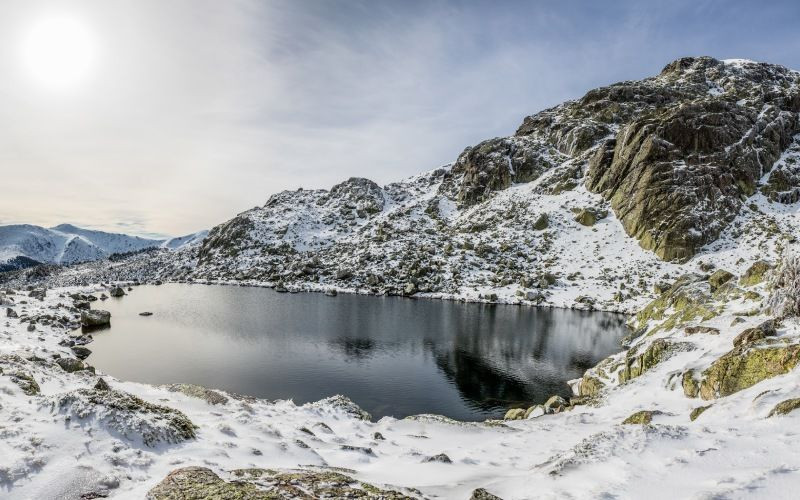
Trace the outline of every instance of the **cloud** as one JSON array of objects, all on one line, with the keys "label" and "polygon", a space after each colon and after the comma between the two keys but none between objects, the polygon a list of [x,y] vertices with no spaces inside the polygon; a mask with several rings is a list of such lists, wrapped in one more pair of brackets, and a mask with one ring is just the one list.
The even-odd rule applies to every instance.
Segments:
[{"label": "cloud", "polygon": [[[94,226],[175,235],[210,227],[265,201],[270,194],[283,189],[327,187],[349,176],[366,176],[384,184],[454,160],[463,148],[486,138],[512,133],[523,117],[606,83],[652,75],[673,58],[695,54],[763,59],[800,68],[794,27],[799,8],[791,3],[755,6],[742,2],[529,2],[361,1],[159,0],[9,1],[0,5],[0,91],[5,98],[0,110],[0,164],[2,168],[0,219],[48,225],[81,220]],[[86,21],[99,45],[94,74],[83,86],[64,93],[48,92],[33,85],[19,63],[19,41],[36,18],[56,9],[67,10]]]}]

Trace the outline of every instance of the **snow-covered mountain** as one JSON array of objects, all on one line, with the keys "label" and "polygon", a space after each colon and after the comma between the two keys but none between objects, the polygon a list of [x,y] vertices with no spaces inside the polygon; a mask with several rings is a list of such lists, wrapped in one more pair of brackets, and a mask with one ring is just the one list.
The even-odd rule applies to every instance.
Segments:
[{"label": "snow-covered mountain", "polygon": [[33,225],[14,225],[0,226],[0,271],[29,267],[38,264],[72,264],[98,260],[114,254],[122,254],[163,247],[176,250],[186,245],[197,244],[206,235],[205,231],[182,237],[167,240],[143,238],[136,236],[85,229],[68,224],[62,224],[51,228],[46,228]]},{"label": "snow-covered mountain", "polygon": [[590,91],[583,97],[527,117],[513,136],[486,140],[464,150],[454,163],[384,186],[363,178],[351,178],[327,190],[290,190],[273,195],[264,206],[251,209],[212,229],[205,238],[177,252],[152,252],[127,261],[85,268],[73,281],[65,274],[60,284],[119,279],[204,280],[270,284],[291,289],[351,291],[635,311],[681,274],[721,267],[739,275],[758,259],[772,260],[797,237],[800,225],[800,73],[772,64],[702,57],[674,60],[656,77],[619,83]]},{"label": "snow-covered mountain", "polygon": [[161,248],[173,250],[200,245],[208,234],[209,230],[205,230],[184,236],[172,238],[167,240],[162,243]]},{"label": "snow-covered mountain", "polygon": [[800,228],[797,216],[800,184],[800,73],[772,64],[701,57],[675,60],[653,78],[619,83],[590,91],[583,97],[527,117],[513,136],[487,140],[465,150],[453,164],[383,187],[365,179],[351,179],[326,190],[298,190],[276,194],[266,203],[212,229],[197,255],[197,264],[190,276],[209,279],[254,280],[308,288],[331,287],[386,293],[434,295],[570,305],[575,302],[611,308],[620,303],[653,293],[653,289],[688,270],[724,265],[733,272],[741,272],[758,259],[772,256],[794,238]]}]

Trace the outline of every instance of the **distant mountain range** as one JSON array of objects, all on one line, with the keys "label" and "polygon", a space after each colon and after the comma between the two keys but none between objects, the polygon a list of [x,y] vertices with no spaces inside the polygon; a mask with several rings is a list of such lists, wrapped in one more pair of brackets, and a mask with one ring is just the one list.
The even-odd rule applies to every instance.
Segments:
[{"label": "distant mountain range", "polygon": [[0,226],[0,272],[24,268],[40,264],[72,264],[102,259],[114,254],[130,253],[155,248],[177,249],[197,243],[205,237],[207,230],[177,238],[165,239],[153,239],[115,233],[84,229],[67,223],[50,228],[31,225],[14,225]]}]

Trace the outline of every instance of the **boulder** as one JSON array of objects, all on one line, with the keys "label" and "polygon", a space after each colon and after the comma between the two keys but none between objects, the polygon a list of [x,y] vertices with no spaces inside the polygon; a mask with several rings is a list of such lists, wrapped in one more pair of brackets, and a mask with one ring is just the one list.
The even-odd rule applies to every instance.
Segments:
[{"label": "boulder", "polygon": [[746,329],[736,336],[733,341],[734,348],[754,343],[767,337],[776,336],[776,325],[774,320],[768,320],[755,327]]},{"label": "boulder", "polygon": [[590,227],[595,225],[597,221],[607,216],[607,212],[594,209],[590,208],[584,208],[576,211],[574,218],[575,221],[584,226]]},{"label": "boulder", "polygon": [[94,372],[94,369],[79,359],[66,357],[61,357],[56,360],[56,363],[65,371],[69,373],[86,370]]},{"label": "boulder", "polygon": [[109,291],[109,295],[112,297],[122,297],[126,294],[123,288],[119,287],[114,287]]},{"label": "boulder", "polygon": [[81,312],[81,325],[85,327],[101,327],[110,325],[111,312],[101,310],[85,310]]},{"label": "boulder", "polygon": [[705,400],[726,396],[750,387],[766,379],[787,373],[795,367],[800,361],[800,345],[781,345],[762,342],[755,344],[743,344],[714,361],[710,367],[704,371],[700,387],[700,396]]},{"label": "boulder", "polygon": [[646,425],[651,423],[654,416],[663,414],[662,412],[657,410],[643,410],[634,413],[625,419],[621,424],[631,424]]},{"label": "boulder", "polygon": [[6,317],[9,318],[18,318],[18,315],[15,310],[11,308],[7,308],[6,311]]},{"label": "boulder", "polygon": [[717,328],[705,326],[691,326],[684,329],[684,333],[688,336],[698,334],[719,335],[721,331]]},{"label": "boulder", "polygon": [[721,269],[714,272],[708,279],[709,284],[712,292],[714,292],[719,289],[725,284],[735,278],[733,274],[727,271]]},{"label": "boulder", "polygon": [[508,410],[504,416],[504,420],[520,420],[525,418],[526,409],[522,408],[514,408]]},{"label": "boulder", "polygon": [[558,395],[554,395],[549,398],[544,404],[545,410],[549,412],[558,412],[562,411],[569,406],[569,403],[562,397]]},{"label": "boulder", "polygon": [[97,382],[93,387],[94,390],[99,391],[104,391],[111,390],[111,388],[109,384],[102,378],[98,378]]},{"label": "boulder", "polygon": [[79,346],[77,345],[70,348],[78,359],[83,360],[89,357],[92,351],[85,347]]},{"label": "boulder", "polygon": [[594,396],[598,395],[605,385],[599,378],[586,374],[582,378],[578,386],[578,396]]},{"label": "boulder", "polygon": [[549,225],[549,219],[547,215],[543,213],[539,215],[533,225],[533,230],[541,231],[547,229]]},{"label": "boulder", "polygon": [[774,267],[771,264],[760,259],[750,266],[744,273],[739,280],[740,286],[748,287],[757,285],[765,281],[767,273]]},{"label": "boulder", "polygon": [[682,376],[682,385],[685,395],[690,398],[695,398],[699,395],[700,387],[699,382],[695,379],[694,374],[694,370],[689,370],[684,372]]},{"label": "boulder", "polygon": [[530,407],[526,410],[523,419],[530,419],[537,418],[546,414],[547,410],[545,409],[544,405],[535,405]]}]

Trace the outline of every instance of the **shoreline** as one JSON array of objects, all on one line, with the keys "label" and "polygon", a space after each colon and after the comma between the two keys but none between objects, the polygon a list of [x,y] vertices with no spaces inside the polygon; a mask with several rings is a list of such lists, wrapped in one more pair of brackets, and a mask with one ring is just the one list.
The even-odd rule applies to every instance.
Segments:
[{"label": "shoreline", "polygon": [[[175,388],[129,382],[102,375],[111,392],[97,390],[99,376],[86,371],[66,372],[53,361],[72,354],[58,342],[71,334],[68,329],[47,323],[69,311],[69,293],[101,290],[96,286],[49,289],[42,301],[25,295],[10,295],[23,321],[7,320],[0,346],[0,390],[4,396],[0,417],[23,425],[1,445],[10,465],[0,471],[9,498],[50,497],[60,478],[82,477],[82,488],[122,498],[142,498],[169,474],[196,465],[207,468],[221,481],[237,481],[236,470],[249,467],[297,471],[300,463],[311,465],[296,473],[305,480],[321,471],[347,470],[346,477],[399,491],[410,498],[467,498],[480,487],[504,499],[527,498],[529,481],[537,481],[542,495],[591,498],[613,490],[635,498],[644,486],[661,485],[665,467],[672,467],[674,443],[693,451],[676,470],[688,478],[680,485],[685,496],[703,491],[697,487],[716,477],[720,486],[707,491],[724,492],[724,479],[736,465],[699,452],[709,448],[708,429],[712,429],[719,449],[732,458],[748,452],[754,445],[735,436],[751,434],[774,451],[753,464],[771,470],[792,459],[800,442],[774,431],[775,419],[765,417],[777,403],[798,391],[800,373],[792,372],[772,378],[729,396],[705,402],[707,410],[695,423],[695,410],[705,403],[686,396],[674,376],[689,367],[699,370],[727,352],[739,329],[757,326],[766,317],[750,314],[754,303],[747,297],[723,302],[713,319],[689,321],[720,333],[683,334],[683,326],[658,330],[673,314],[647,320],[649,334],[634,340],[633,345],[587,371],[585,377],[601,377],[603,386],[592,396],[579,396],[569,407],[519,420],[466,422],[426,415],[402,419],[385,417],[375,422],[362,419],[359,408],[344,398],[332,398],[299,406],[289,401],[268,401],[195,386]],[[674,352],[621,384],[609,367],[628,364],[633,354],[659,344],[676,345]],[[791,346],[800,341],[800,324],[792,320],[779,330],[778,340]],[[652,422],[642,426],[620,424],[636,412],[648,411]],[[196,428],[187,435],[181,426],[184,418]],[[26,395],[30,379],[36,381],[38,392]],[[691,286],[708,291],[707,283],[695,280]],[[156,407],[167,419],[151,419]],[[26,318],[36,317],[33,332]],[[770,488],[780,488],[780,481],[771,481]],[[585,389],[582,378],[576,391]],[[31,439],[42,444],[30,448]],[[116,402],[126,401],[122,411]],[[643,463],[642,450],[649,450]]]}]

